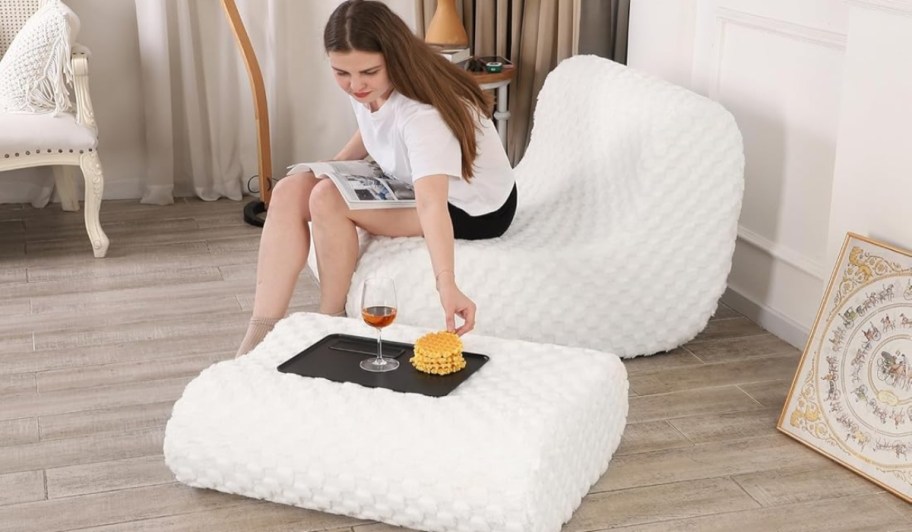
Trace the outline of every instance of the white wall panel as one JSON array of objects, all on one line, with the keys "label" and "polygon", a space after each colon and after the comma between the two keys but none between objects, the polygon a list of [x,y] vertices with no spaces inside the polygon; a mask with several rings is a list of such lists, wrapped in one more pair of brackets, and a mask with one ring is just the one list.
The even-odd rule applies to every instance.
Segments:
[{"label": "white wall panel", "polygon": [[912,0],[880,0],[853,4],[850,42],[847,50],[846,75],[843,95],[829,232],[828,262],[834,262],[847,231],[868,235],[907,249],[912,249],[912,128]]},{"label": "white wall panel", "polygon": [[[631,49],[680,51],[657,61],[655,52],[636,55],[630,65],[657,74],[721,102],[734,114],[744,137],[746,161],[746,190],[727,297],[742,305],[738,308],[787,340],[799,345],[813,321],[829,270],[827,245],[842,96],[849,7],[839,0],[766,0],[694,0],[666,15],[667,2],[660,0],[635,0],[630,14],[641,18],[631,21]],[[689,32],[657,32],[634,34],[635,28],[660,28],[672,22],[693,29]],[[681,49],[692,55],[683,58]]]},{"label": "white wall panel", "polygon": [[848,11],[842,0],[715,0],[708,2],[701,0],[701,2],[715,4],[716,10],[729,10],[736,13],[748,14],[767,19],[770,23],[778,25],[794,25],[801,28],[833,32],[838,34],[845,35],[848,25]]},{"label": "white wall panel", "polygon": [[799,255],[817,271],[826,254],[826,239],[835,152],[843,61],[843,50],[829,43],[797,38],[792,34],[727,20],[723,25],[716,82],[709,95],[724,104],[736,117],[744,137],[746,161],[746,189],[740,224],[745,228]]},{"label": "white wall panel", "polygon": [[697,0],[657,1],[632,0],[630,7],[627,64],[681,86],[692,87],[692,66]]}]

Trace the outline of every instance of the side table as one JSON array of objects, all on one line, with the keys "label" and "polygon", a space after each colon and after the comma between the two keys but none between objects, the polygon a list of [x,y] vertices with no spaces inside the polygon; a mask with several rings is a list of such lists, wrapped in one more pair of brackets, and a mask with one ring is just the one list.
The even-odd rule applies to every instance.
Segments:
[{"label": "side table", "polygon": [[506,148],[507,138],[507,133],[506,122],[511,115],[508,109],[508,95],[507,88],[515,75],[515,65],[505,65],[502,71],[498,73],[478,72],[469,72],[483,90],[496,90],[496,102],[494,116],[495,124],[498,130],[502,143]]}]

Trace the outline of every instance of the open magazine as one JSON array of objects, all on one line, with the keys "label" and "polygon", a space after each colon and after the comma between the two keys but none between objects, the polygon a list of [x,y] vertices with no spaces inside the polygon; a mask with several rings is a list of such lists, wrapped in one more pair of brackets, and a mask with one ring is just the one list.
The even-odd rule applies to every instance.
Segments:
[{"label": "open magazine", "polygon": [[319,178],[327,177],[333,181],[350,209],[405,208],[416,207],[415,194],[412,185],[385,174],[375,162],[362,160],[354,161],[336,161],[301,163],[289,167],[289,174],[311,171]]}]

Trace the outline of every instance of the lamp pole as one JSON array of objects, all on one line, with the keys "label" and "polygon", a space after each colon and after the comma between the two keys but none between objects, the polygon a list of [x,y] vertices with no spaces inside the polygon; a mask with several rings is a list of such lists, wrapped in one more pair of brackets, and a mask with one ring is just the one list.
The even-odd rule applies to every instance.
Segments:
[{"label": "lamp pole", "polygon": [[270,144],[269,121],[265,87],[262,74],[251,42],[234,0],[221,0],[222,6],[225,12],[246,66],[254,100],[254,106],[257,135],[258,161],[260,192],[260,201],[250,201],[244,208],[244,218],[247,223],[262,227],[265,221],[265,217],[271,196],[272,179],[272,168]]}]

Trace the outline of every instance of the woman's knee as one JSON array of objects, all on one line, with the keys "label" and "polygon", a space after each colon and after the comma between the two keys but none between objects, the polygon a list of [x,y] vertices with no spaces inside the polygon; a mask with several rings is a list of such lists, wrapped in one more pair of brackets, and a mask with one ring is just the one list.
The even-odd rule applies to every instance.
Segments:
[{"label": "woman's knee", "polygon": [[290,214],[304,217],[309,219],[310,215],[309,208],[310,195],[313,188],[315,179],[312,173],[306,172],[287,176],[278,181],[273,189],[270,201],[269,210],[271,214]]},{"label": "woman's knee", "polygon": [[309,202],[309,210],[314,219],[326,218],[329,215],[341,212],[345,207],[344,203],[336,187],[332,181],[328,179],[324,179],[317,182],[310,195]]}]

